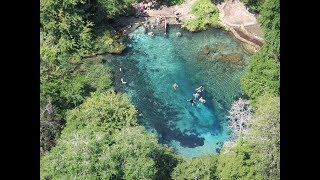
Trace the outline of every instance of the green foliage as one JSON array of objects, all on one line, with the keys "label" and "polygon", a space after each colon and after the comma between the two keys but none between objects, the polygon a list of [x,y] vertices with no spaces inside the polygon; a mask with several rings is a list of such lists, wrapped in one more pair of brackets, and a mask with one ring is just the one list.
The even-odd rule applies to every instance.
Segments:
[{"label": "green foliage", "polygon": [[262,8],[262,4],[263,4],[265,0],[241,0],[241,2],[242,2],[251,9],[255,11],[260,12]]},{"label": "green foliage", "polygon": [[250,65],[249,63],[247,74],[241,78],[241,84],[246,93],[250,98],[253,105],[256,99],[264,94],[280,95],[280,63],[277,61],[265,55],[264,51],[260,50],[258,53],[254,54],[251,58]]},{"label": "green foliage", "polygon": [[94,24],[87,19],[90,13],[86,12],[87,7],[85,0],[75,0],[71,1],[55,0],[40,0],[40,28],[41,32],[40,51],[41,57],[44,59],[58,60],[62,61],[78,59],[88,54],[91,47],[91,29]]},{"label": "green foliage", "polygon": [[158,145],[158,146],[154,153],[154,157],[155,163],[157,170],[155,178],[156,180],[171,179],[171,176],[172,172],[177,165],[182,162],[183,158],[181,155],[177,155],[173,149],[164,144],[160,144],[162,145]]},{"label": "green foliage", "polygon": [[238,140],[236,146],[231,149],[227,152],[223,148],[220,154],[218,160],[217,172],[217,176],[222,180],[255,179],[262,179],[262,170],[260,166],[261,160],[259,155],[254,145],[249,143]]},{"label": "green foliage", "polygon": [[[41,171],[43,179],[46,176],[54,178],[58,178],[67,179],[76,177],[82,179],[97,177],[102,171],[100,162],[105,162],[100,157],[105,151],[109,149],[109,144],[116,143],[126,137],[112,139],[114,132],[117,132],[126,127],[136,125],[136,111],[126,96],[119,94],[115,94],[112,90],[104,93],[93,93],[91,97],[86,100],[82,105],[75,109],[68,111],[66,117],[67,123],[56,146],[42,159]],[[143,140],[140,136],[139,138],[133,141]]]},{"label": "green foliage", "polygon": [[195,158],[186,159],[175,168],[172,174],[172,178],[175,179],[179,180],[194,179],[201,179],[208,180],[217,179],[216,175],[215,174],[217,166],[217,156],[215,155],[202,155],[202,156]]},{"label": "green foliage", "polygon": [[113,19],[119,16],[134,14],[134,9],[131,4],[137,0],[96,0],[94,1],[89,1],[91,6],[90,7],[90,11],[91,13],[89,18],[95,25],[100,26],[106,25],[111,25],[109,21],[107,20]]},{"label": "green foliage", "polygon": [[[186,1],[184,0],[158,0],[158,2],[164,3],[170,5],[170,6],[175,5],[181,4]],[[149,2],[153,0],[148,0],[145,2]]]},{"label": "green foliage", "polygon": [[[102,179],[153,179],[155,176],[157,170],[155,166],[155,163],[152,157],[157,147],[157,139],[155,135],[151,134],[146,135],[145,128],[141,127],[129,128],[124,129],[115,135],[114,144],[107,150],[103,152],[100,159],[102,166],[99,167],[102,171],[101,175]],[[103,169],[108,169],[108,171],[103,171]]]},{"label": "green foliage", "polygon": [[120,38],[119,34],[115,33],[115,32],[110,26],[104,27],[106,26],[102,26],[94,30],[95,38],[95,40],[93,44],[93,48],[94,48],[96,53],[100,54],[105,53],[121,53],[126,47],[125,45]]},{"label": "green foliage", "polygon": [[133,11],[132,6],[131,4],[137,0],[97,0],[96,6],[97,8],[101,8],[101,11],[105,14],[107,18],[112,18],[116,17],[120,15],[126,15],[126,13],[131,12]]},{"label": "green foliage", "polygon": [[266,95],[258,98],[256,110],[249,122],[249,126],[247,138],[250,142],[256,145],[257,150],[258,150],[262,160],[261,166],[263,167],[263,179],[280,179],[280,98],[268,95]]},{"label": "green foliage", "polygon": [[91,97],[87,98],[85,102],[78,107],[72,110],[68,111],[66,115],[67,125],[70,128],[69,131],[73,131],[77,129],[81,129],[87,126],[98,126],[103,128],[105,133],[111,135],[125,127],[137,125],[137,118],[136,120],[137,111],[131,103],[130,105],[129,99],[125,95],[121,94],[117,94],[112,91],[108,91],[100,94],[96,92],[92,93]]},{"label": "green foliage", "polygon": [[109,139],[103,129],[97,126],[93,127],[91,126],[69,133],[63,130],[61,137],[58,141],[56,146],[50,151],[51,152],[43,157],[40,162],[40,176],[42,180],[47,178],[52,179],[95,179],[100,172],[97,171],[97,167],[99,159],[99,155],[107,148],[108,148],[107,144]]},{"label": "green foliage", "polygon": [[187,20],[182,22],[182,27],[187,29],[190,31],[199,31],[208,29],[210,27],[222,27],[222,26],[219,21],[218,16],[219,18],[219,11],[217,7],[209,0],[197,0],[193,5],[192,4],[191,13],[195,15],[197,17],[194,19]]},{"label": "green foliage", "polygon": [[[166,164],[171,168],[170,163],[177,160],[174,156],[173,151],[164,146],[158,144],[156,136],[152,134],[147,134],[145,130],[142,126],[132,127],[126,127],[114,135],[111,141],[109,135],[105,131],[103,126],[98,126],[94,124],[90,124],[82,128],[76,129],[71,129],[68,123],[67,126],[63,131],[60,139],[57,144],[48,155],[44,156],[41,160],[41,170],[40,168],[41,179],[48,177],[54,179],[70,179],[74,178],[81,179],[95,179],[99,178],[104,179],[156,179],[157,172],[165,172],[159,168],[167,169]],[[162,160],[160,159],[169,155],[172,159],[165,158],[161,166],[156,165]],[[164,178],[170,176],[168,173]]]},{"label": "green foliage", "polygon": [[227,150],[225,146],[221,152],[218,161],[218,166],[217,170],[219,179],[280,179],[280,98],[268,95],[264,95],[257,99],[256,110],[249,121],[249,126],[247,134],[246,133],[243,140],[239,139],[235,147]]},{"label": "green foliage", "polygon": [[60,66],[53,62],[49,61],[45,61],[41,62],[40,69],[40,104],[44,105],[43,104],[45,99],[49,97],[52,99],[52,103],[60,109],[69,109],[74,107],[82,103],[85,98],[90,95],[90,92],[96,91],[101,92],[110,89],[111,85],[111,73],[109,68],[104,65],[99,61],[92,59],[86,59],[77,65],[71,65],[68,67],[64,66]]},{"label": "green foliage", "polygon": [[267,55],[274,58],[274,59],[278,59],[279,58],[280,50],[280,1],[278,0],[265,0],[262,6],[261,13],[258,19],[258,20],[261,25],[262,29],[264,33],[264,46],[266,55],[265,53],[266,57]]},{"label": "green foliage", "polygon": [[246,93],[248,94],[254,104],[256,98],[265,94],[270,94],[275,96],[280,95],[280,65],[279,61],[280,49],[280,5],[279,0],[265,0],[262,6],[261,13],[258,19],[261,24],[262,29],[264,33],[264,37],[265,41],[263,47],[259,51],[259,52],[252,56],[249,65],[247,74],[241,78],[241,84]]},{"label": "green foliage", "polygon": [[96,58],[92,59],[86,59],[77,65],[72,65],[68,67],[64,66],[59,66],[55,61],[42,61],[40,65],[40,105],[43,107],[41,111],[47,112],[43,108],[48,105],[48,99],[50,99],[50,103],[54,108],[53,115],[47,115],[46,114],[40,116],[40,129],[41,133],[40,146],[41,155],[55,144],[55,138],[59,132],[64,123],[64,121],[59,120],[64,118],[66,110],[74,107],[82,103],[93,91],[100,92],[104,92],[111,88],[111,78],[110,69],[104,65]]}]

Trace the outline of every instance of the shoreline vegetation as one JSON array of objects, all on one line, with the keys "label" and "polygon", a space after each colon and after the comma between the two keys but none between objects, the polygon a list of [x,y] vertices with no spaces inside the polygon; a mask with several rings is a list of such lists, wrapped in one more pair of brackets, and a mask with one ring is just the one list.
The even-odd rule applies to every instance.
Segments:
[{"label": "shoreline vegetation", "polygon": [[[246,101],[246,116],[242,116],[243,112],[238,111],[242,101],[235,101],[229,113],[232,113],[234,132],[237,136],[231,140],[226,142],[219,153],[190,159],[183,157],[166,145],[159,144],[155,135],[146,132],[145,128],[137,123],[138,112],[124,93],[114,91],[111,69],[105,65],[103,57],[95,55],[106,53],[121,53],[125,48],[123,28],[129,31],[139,25],[138,21],[131,26],[126,24],[135,11],[131,4],[141,2],[134,0],[97,0],[93,1],[77,0],[70,1],[62,0],[40,0],[40,179],[49,179],[184,179],[280,179],[280,4],[279,0],[241,0],[247,6],[259,13],[258,21],[263,32],[263,46],[251,56],[247,72],[241,79],[241,86],[248,97]],[[218,21],[217,10],[201,10],[210,6],[203,7],[199,4],[193,8],[194,16],[188,14],[194,2],[208,3],[208,0],[192,0],[184,2],[188,8],[182,10],[180,19],[184,25],[192,30],[204,30],[210,25],[216,26]],[[164,11],[182,4],[184,0],[158,0],[157,3],[167,3],[167,7],[163,6]],[[175,16],[169,17],[168,22],[175,22]],[[140,20],[151,20],[146,17],[136,17]],[[150,9],[147,13],[156,13]],[[209,12],[211,16],[203,16]],[[174,14],[173,10],[166,13]],[[232,20],[236,17],[227,16]],[[127,25],[121,27],[121,22]],[[191,19],[183,22],[184,18]],[[146,0],[146,4],[152,0]]]}]

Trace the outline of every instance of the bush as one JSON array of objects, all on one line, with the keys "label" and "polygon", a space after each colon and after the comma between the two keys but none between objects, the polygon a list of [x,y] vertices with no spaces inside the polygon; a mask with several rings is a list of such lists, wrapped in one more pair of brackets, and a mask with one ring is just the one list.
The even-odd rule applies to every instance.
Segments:
[{"label": "bush", "polygon": [[265,94],[269,94],[275,96],[280,95],[280,63],[276,60],[271,58],[261,49],[260,51],[252,56],[250,63],[248,67],[248,71],[246,75],[241,78],[241,85],[246,93],[250,98],[253,104],[257,98]]},{"label": "bush", "polygon": [[217,7],[209,0],[197,0],[193,5],[191,9],[191,13],[195,15],[197,17],[194,19],[187,20],[182,22],[182,27],[187,29],[192,32],[197,31],[206,30],[210,27],[214,27],[216,28],[223,27],[219,21],[218,16],[219,18],[219,11]]},{"label": "bush", "polygon": [[73,132],[75,128],[76,129],[80,129],[86,126],[92,125],[102,127],[107,134],[111,135],[115,132],[120,130],[125,127],[137,125],[137,121],[136,114],[137,116],[137,111],[134,106],[130,104],[129,100],[126,95],[121,94],[117,94],[113,91],[106,91],[108,92],[100,93],[94,92],[91,97],[87,98],[85,102],[78,107],[72,110],[69,110],[66,114],[67,125]]},{"label": "bush", "polygon": [[261,11],[262,7],[262,5],[265,0],[241,0],[241,2],[242,2],[252,10],[259,12]]}]

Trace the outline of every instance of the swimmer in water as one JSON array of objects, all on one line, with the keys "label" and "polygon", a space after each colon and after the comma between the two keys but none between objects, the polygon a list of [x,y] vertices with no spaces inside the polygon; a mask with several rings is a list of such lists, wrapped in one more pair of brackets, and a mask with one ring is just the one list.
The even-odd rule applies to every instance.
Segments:
[{"label": "swimmer in water", "polygon": [[126,84],[128,82],[124,82],[123,78],[121,78],[121,82],[124,84]]},{"label": "swimmer in water", "polygon": [[203,86],[201,86],[197,88],[196,91],[198,92],[202,92],[204,90]]},{"label": "swimmer in water", "polygon": [[176,91],[177,86],[178,87],[177,83],[175,83],[174,82],[173,87]]},{"label": "swimmer in water", "polygon": [[193,107],[193,104],[195,104],[195,102],[193,98],[186,101],[189,101],[192,105]]},{"label": "swimmer in water", "polygon": [[193,95],[195,98],[196,99],[201,95],[197,92],[194,94]]},{"label": "swimmer in water", "polygon": [[201,96],[199,100],[201,103],[205,103],[206,102],[204,98],[202,97]]}]

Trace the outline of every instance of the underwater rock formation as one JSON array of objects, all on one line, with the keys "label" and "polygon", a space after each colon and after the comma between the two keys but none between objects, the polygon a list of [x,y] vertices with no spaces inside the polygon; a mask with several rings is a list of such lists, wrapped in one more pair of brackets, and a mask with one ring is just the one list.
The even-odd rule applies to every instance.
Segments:
[{"label": "underwater rock formation", "polygon": [[216,55],[216,59],[220,61],[227,62],[237,63],[241,63],[241,62],[243,58],[242,54],[238,53],[233,53],[227,54],[219,53]]}]

